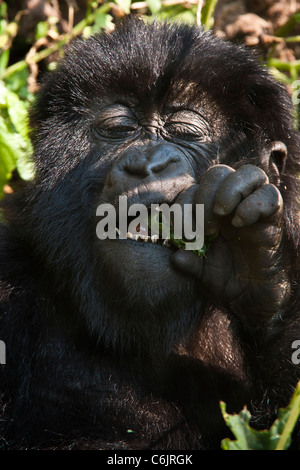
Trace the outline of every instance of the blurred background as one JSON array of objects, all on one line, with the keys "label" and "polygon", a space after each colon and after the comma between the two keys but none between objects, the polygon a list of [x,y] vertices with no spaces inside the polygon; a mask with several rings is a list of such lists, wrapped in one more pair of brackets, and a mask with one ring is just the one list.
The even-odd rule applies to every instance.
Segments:
[{"label": "blurred background", "polygon": [[147,0],[143,1],[127,0],[0,0],[0,198],[14,191],[33,176],[32,151],[28,121],[28,111],[45,73],[50,73],[57,67],[57,63],[64,52],[64,46],[78,36],[85,38],[94,33],[113,29],[118,22],[128,15],[137,15],[150,22],[152,18],[188,23],[212,30],[221,37],[255,51],[259,61],[279,80],[287,86],[294,105],[295,126],[299,128],[300,76],[300,0]]}]

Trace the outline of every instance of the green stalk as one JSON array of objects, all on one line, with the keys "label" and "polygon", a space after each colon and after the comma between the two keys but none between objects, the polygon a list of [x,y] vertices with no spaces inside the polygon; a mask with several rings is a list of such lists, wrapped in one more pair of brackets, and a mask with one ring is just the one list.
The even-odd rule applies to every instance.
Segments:
[{"label": "green stalk", "polygon": [[300,42],[300,35],[296,35],[298,36],[291,36],[287,38],[285,38],[285,42],[289,43],[290,42]]},{"label": "green stalk", "polygon": [[300,60],[297,60],[289,62],[284,62],[279,59],[275,58],[272,58],[268,60],[268,65],[272,67],[275,67],[281,70],[288,71],[290,72],[292,69],[299,70],[300,70]]},{"label": "green stalk", "polygon": [[284,427],[283,431],[281,435],[275,448],[275,450],[285,450],[288,444],[292,433],[297,421],[299,417],[300,407],[300,382],[298,382],[293,397],[291,401],[293,404],[291,412]]},{"label": "green stalk", "polygon": [[206,0],[205,4],[202,10],[201,17],[201,23],[204,27],[207,30],[211,28],[213,24],[213,14],[217,4],[218,0]]}]

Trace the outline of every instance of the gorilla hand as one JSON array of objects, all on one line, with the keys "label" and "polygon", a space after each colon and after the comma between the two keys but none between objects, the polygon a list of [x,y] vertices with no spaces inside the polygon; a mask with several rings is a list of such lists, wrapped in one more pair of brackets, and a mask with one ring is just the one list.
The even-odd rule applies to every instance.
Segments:
[{"label": "gorilla hand", "polygon": [[279,190],[269,182],[266,173],[256,166],[247,164],[235,170],[225,165],[217,165],[209,169],[201,178],[198,184],[179,196],[178,200],[180,204],[190,203],[197,204],[204,204],[205,236],[218,235],[207,252],[205,258],[201,258],[190,251],[176,251],[171,260],[177,268],[197,277],[204,291],[217,300],[217,304],[229,306],[232,311],[242,317],[250,314],[254,321],[258,317],[264,319],[268,318],[279,312],[289,294],[289,283],[281,258],[281,242],[283,231],[282,217],[283,211],[283,202]]}]

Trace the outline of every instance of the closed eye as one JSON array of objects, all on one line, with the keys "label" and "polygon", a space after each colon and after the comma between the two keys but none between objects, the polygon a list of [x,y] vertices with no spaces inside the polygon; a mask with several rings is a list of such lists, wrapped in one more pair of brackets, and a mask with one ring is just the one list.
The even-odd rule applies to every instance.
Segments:
[{"label": "closed eye", "polygon": [[170,122],[165,124],[164,128],[167,133],[171,136],[179,139],[186,140],[197,141],[202,140],[206,135],[202,128],[197,125],[180,122]]},{"label": "closed eye", "polygon": [[109,138],[125,138],[136,132],[137,128],[137,126],[121,125],[116,125],[114,126],[109,126],[97,127],[97,133],[101,136]]},{"label": "closed eye", "polygon": [[96,133],[101,137],[109,139],[120,139],[125,138],[133,134],[137,131],[138,127],[138,123],[135,117],[129,108],[120,104],[116,104],[103,110],[103,111],[93,126]]},{"label": "closed eye", "polygon": [[165,121],[164,130],[168,135],[170,137],[176,138],[181,140],[190,141],[201,142],[208,139],[209,133],[209,129],[208,124],[204,117],[200,113],[187,109],[182,109],[170,113]]}]

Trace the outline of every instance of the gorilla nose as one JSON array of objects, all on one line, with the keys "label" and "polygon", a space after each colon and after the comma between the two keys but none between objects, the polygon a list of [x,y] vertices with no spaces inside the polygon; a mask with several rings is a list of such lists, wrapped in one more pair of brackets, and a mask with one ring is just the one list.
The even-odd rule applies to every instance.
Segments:
[{"label": "gorilla nose", "polygon": [[189,186],[194,180],[194,172],[186,155],[176,145],[166,142],[161,142],[150,146],[140,146],[136,145],[124,151],[116,161],[108,175],[103,189],[101,194],[119,194],[130,191],[142,186],[146,192],[152,190],[161,188],[163,181],[167,188],[170,186],[177,188],[177,192]]},{"label": "gorilla nose", "polygon": [[167,155],[155,155],[154,158],[148,159],[147,157],[134,154],[127,159],[125,164],[124,169],[129,175],[140,177],[146,177],[152,174],[150,173],[158,174],[164,172],[164,170],[170,171],[169,165],[176,163],[180,159],[176,159]]},{"label": "gorilla nose", "polygon": [[164,143],[158,144],[146,150],[144,149],[133,148],[128,150],[119,163],[120,169],[123,169],[124,177],[135,178],[146,178],[152,175],[155,178],[163,176],[167,177],[170,176],[175,176],[181,168],[182,156],[180,150],[171,144]]}]

